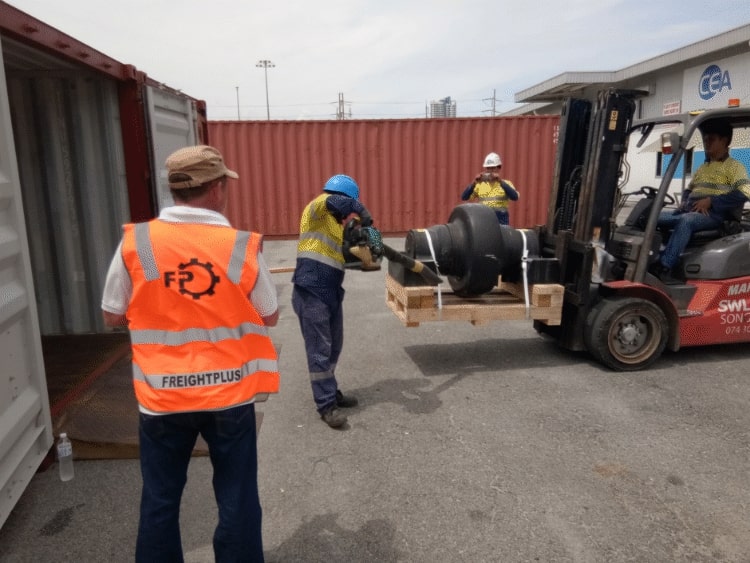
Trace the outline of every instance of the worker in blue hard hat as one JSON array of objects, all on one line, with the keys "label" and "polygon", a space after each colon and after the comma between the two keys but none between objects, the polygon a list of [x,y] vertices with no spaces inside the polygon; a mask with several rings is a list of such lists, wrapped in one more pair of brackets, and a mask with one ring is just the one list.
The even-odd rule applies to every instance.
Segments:
[{"label": "worker in blue hard hat", "polygon": [[344,232],[344,222],[356,214],[363,227],[371,227],[373,221],[369,212],[359,200],[359,187],[354,179],[347,175],[339,174],[333,176],[325,183],[322,194],[313,199],[305,208],[301,217],[296,267],[292,279],[293,284],[292,303],[295,312],[298,317],[305,346],[312,391],[317,410],[323,421],[333,428],[341,427],[348,421],[341,409],[357,406],[358,402],[356,398],[344,394],[339,390],[335,372],[337,363],[343,346],[343,311],[345,259],[343,254]]}]

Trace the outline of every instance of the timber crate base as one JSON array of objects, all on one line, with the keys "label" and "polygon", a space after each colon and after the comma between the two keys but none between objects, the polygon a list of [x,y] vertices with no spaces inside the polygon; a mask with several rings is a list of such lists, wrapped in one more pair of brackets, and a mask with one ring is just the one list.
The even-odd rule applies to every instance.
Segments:
[{"label": "timber crate base", "polygon": [[459,320],[468,321],[475,325],[482,325],[494,321],[532,319],[551,326],[560,326],[561,320],[564,287],[557,284],[536,284],[529,287],[529,317],[524,300],[523,283],[509,283],[500,281],[491,292],[476,297],[462,298],[449,291],[441,291],[442,309],[438,308],[437,288],[430,286],[407,287],[402,285],[388,274],[385,278],[387,304],[406,327],[417,327],[421,322],[436,321],[452,321]]}]

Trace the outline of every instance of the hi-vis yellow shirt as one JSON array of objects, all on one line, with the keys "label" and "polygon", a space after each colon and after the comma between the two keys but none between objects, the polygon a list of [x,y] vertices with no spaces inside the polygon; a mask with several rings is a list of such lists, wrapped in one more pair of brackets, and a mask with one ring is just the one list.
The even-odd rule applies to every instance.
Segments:
[{"label": "hi-vis yellow shirt", "polygon": [[[481,203],[495,210],[503,210],[507,211],[509,199],[505,191],[502,187],[500,181],[494,181],[490,182],[482,181],[475,184],[471,197]],[[507,180],[502,180],[511,187],[514,188],[513,184]]]},{"label": "hi-vis yellow shirt", "polygon": [[326,208],[326,201],[330,194],[323,193],[310,202],[303,211],[300,222],[300,237],[297,250],[297,257],[315,260],[343,271],[345,262],[343,254],[343,227]]},{"label": "hi-vis yellow shirt", "polygon": [[146,223],[124,225],[122,255],[133,284],[132,296],[126,313],[131,339],[133,359],[133,379],[136,397],[142,407],[156,413],[188,412],[229,408],[278,391],[279,381],[277,354],[262,318],[248,298],[256,282],[258,274],[257,258],[262,238],[260,234],[240,231],[227,226],[168,222],[157,219]]},{"label": "hi-vis yellow shirt", "polygon": [[744,165],[733,157],[729,157],[722,161],[714,161],[703,163],[696,171],[688,189],[692,190],[690,196],[694,199],[708,196],[723,195],[737,189],[750,200],[750,181]]}]

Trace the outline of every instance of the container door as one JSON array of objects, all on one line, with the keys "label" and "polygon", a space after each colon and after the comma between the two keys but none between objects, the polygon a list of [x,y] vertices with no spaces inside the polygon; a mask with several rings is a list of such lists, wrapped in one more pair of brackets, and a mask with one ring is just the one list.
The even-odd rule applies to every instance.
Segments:
[{"label": "container door", "polygon": [[0,528],[3,524],[53,444],[52,427],[35,299],[17,163],[11,122],[1,44],[0,45],[0,363],[2,367],[0,371]]},{"label": "container door", "polygon": [[169,191],[165,163],[167,157],[176,150],[183,147],[196,144],[196,139],[200,137],[197,132],[197,112],[192,100],[174,92],[147,86],[148,115],[153,151],[153,169],[156,174],[157,201],[159,210],[174,204]]}]

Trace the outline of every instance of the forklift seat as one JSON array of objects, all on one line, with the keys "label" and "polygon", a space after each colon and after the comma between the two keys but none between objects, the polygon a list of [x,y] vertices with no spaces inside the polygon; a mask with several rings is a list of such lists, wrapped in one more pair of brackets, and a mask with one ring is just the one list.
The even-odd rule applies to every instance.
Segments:
[{"label": "forklift seat", "polygon": [[750,221],[743,219],[741,211],[734,217],[723,222],[721,226],[717,229],[697,231],[692,234],[688,247],[699,246],[723,237],[744,232],[750,231]]}]

